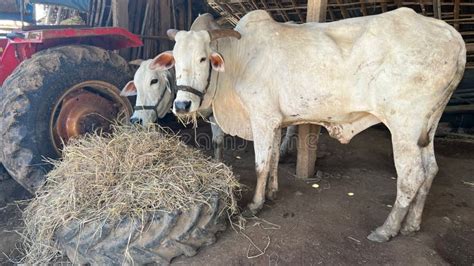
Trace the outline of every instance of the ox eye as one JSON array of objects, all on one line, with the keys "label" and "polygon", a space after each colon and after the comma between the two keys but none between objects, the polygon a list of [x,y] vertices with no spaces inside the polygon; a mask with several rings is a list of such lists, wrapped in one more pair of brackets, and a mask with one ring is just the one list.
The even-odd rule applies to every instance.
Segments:
[{"label": "ox eye", "polygon": [[158,83],[158,79],[152,79],[150,85],[152,85]]},{"label": "ox eye", "polygon": [[200,60],[200,63],[207,61],[206,60],[205,56],[204,58],[203,56]]}]

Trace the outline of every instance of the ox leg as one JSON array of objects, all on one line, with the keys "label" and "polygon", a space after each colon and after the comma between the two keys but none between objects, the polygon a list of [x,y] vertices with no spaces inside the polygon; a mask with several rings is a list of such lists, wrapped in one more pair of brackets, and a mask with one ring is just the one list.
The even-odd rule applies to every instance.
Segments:
[{"label": "ox leg", "polygon": [[398,176],[397,183],[397,196],[393,207],[388,217],[383,225],[379,227],[368,236],[368,240],[379,242],[386,242],[392,237],[397,235],[401,228],[401,224],[407,213],[410,206],[425,178],[421,153],[421,149],[417,144],[416,138],[410,138],[410,136],[396,136],[392,138],[395,164]]},{"label": "ox leg", "polygon": [[411,234],[419,230],[421,222],[423,209],[426,201],[427,195],[431,187],[433,181],[438,171],[438,166],[435,157],[433,140],[427,147],[422,148],[422,156],[423,164],[425,172],[425,180],[418,192],[414,201],[410,206],[408,213],[402,226],[401,233],[405,235]]},{"label": "ox leg", "polygon": [[281,137],[280,130],[278,130],[273,139],[271,159],[270,166],[270,174],[267,186],[266,197],[267,199],[271,200],[275,200],[276,198],[276,194],[278,190],[278,168],[280,152],[280,147]]},{"label": "ox leg", "polygon": [[280,147],[280,151],[279,154],[280,158],[284,158],[285,157],[289,154],[290,150],[290,148],[292,145],[292,141],[296,140],[295,139],[297,126],[288,126],[286,130],[286,132],[285,137],[284,137]]},{"label": "ox leg", "polygon": [[257,182],[254,195],[252,202],[248,204],[247,208],[242,215],[249,217],[257,213],[263,206],[265,199],[265,191],[269,172],[270,168],[270,164],[273,151],[273,147],[274,137],[276,133],[281,134],[280,129],[271,129],[253,128],[254,143],[255,157],[256,166]]},{"label": "ox leg", "polygon": [[224,133],[221,128],[220,128],[216,122],[214,117],[212,116],[209,118],[211,122],[212,138],[212,143],[214,151],[214,159],[218,161],[222,161],[223,159],[223,151],[224,137]]}]

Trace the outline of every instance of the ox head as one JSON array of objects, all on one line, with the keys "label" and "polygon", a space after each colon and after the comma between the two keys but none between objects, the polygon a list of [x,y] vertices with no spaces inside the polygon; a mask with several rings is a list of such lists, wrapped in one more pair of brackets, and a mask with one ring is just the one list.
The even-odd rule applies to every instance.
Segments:
[{"label": "ox head", "polygon": [[190,114],[196,112],[199,108],[210,84],[212,71],[223,72],[225,68],[224,59],[218,52],[213,50],[211,46],[211,42],[220,38],[229,37],[240,38],[240,34],[235,30],[220,30],[200,31],[186,31],[168,30],[168,36],[172,39],[176,41],[173,51],[164,52],[155,57],[150,65],[151,69],[165,70],[175,66],[177,90],[177,96],[173,105],[173,112],[178,115],[183,114]]},{"label": "ox head", "polygon": [[137,96],[133,114],[130,120],[130,122],[138,124],[147,124],[156,122],[157,119],[164,117],[171,107],[174,97],[174,81],[171,74],[168,70],[151,70],[149,67],[153,60],[146,60],[141,63],[134,76],[134,80],[127,83],[121,92],[121,96]]}]

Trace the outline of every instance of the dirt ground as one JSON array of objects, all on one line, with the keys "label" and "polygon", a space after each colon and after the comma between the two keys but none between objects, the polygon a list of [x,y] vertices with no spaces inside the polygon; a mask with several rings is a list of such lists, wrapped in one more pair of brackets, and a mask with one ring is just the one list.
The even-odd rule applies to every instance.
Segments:
[{"label": "dirt ground", "polygon": [[[276,201],[266,205],[259,215],[260,220],[249,220],[244,232],[264,254],[260,253],[243,234],[229,229],[218,237],[217,244],[204,248],[194,257],[177,259],[173,262],[178,265],[340,265],[353,264],[386,265],[473,265],[474,259],[474,143],[440,139],[436,140],[436,153],[440,171],[434,182],[425,207],[421,231],[413,236],[398,236],[386,243],[372,243],[365,237],[385,220],[395,199],[396,187],[396,175],[391,151],[390,136],[386,129],[379,127],[370,129],[356,136],[349,145],[343,145],[323,134],[319,146],[318,173],[312,183],[296,179],[294,157],[279,167],[280,190]],[[0,184],[0,215],[0,253],[11,254],[19,238],[13,231],[21,227],[18,209],[11,203],[14,198],[22,197],[19,189],[10,179]],[[253,148],[250,144],[233,150],[227,149],[225,153],[225,162],[231,165],[242,182],[251,188],[244,193],[240,203],[244,207],[252,195],[255,180]],[[0,261],[4,265],[8,261],[3,255]],[[316,182],[320,188],[312,187]]]}]

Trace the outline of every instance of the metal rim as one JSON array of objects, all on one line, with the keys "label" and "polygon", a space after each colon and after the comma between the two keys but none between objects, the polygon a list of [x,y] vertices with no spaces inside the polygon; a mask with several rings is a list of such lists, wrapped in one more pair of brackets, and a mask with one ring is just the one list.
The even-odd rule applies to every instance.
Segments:
[{"label": "metal rim", "polygon": [[74,137],[98,130],[105,132],[110,132],[110,126],[117,120],[124,120],[129,118],[132,112],[132,108],[127,98],[121,97],[119,89],[110,83],[96,80],[90,80],[75,85],[64,92],[55,105],[52,111],[49,126],[50,132],[50,136],[57,154],[60,155],[64,143]]}]

